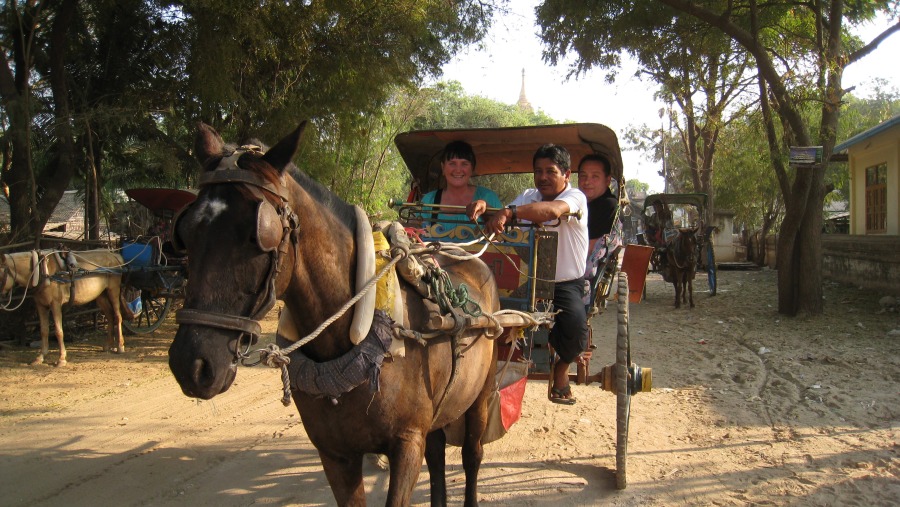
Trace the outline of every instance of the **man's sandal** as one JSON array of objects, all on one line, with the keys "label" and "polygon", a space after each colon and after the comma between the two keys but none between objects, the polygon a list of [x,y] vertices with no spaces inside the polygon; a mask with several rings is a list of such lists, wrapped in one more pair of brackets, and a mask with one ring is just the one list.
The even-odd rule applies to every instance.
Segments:
[{"label": "man's sandal", "polygon": [[571,385],[568,385],[563,388],[557,388],[555,387],[551,388],[550,401],[554,403],[568,405],[574,405],[577,401],[572,394]]}]

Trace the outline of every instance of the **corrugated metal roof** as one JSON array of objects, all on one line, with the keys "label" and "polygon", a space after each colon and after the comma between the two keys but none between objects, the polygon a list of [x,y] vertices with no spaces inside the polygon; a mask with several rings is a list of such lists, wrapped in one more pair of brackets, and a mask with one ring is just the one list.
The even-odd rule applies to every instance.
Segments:
[{"label": "corrugated metal roof", "polygon": [[[75,190],[67,190],[63,195],[44,228],[45,232],[65,225],[68,232],[79,231],[75,236],[80,236],[84,228],[84,208],[83,197]],[[10,211],[9,202],[6,196],[0,195],[0,224],[7,228],[10,221]]]},{"label": "corrugated metal roof", "polygon": [[897,115],[892,118],[874,127],[856,135],[836,146],[833,151],[836,153],[841,152],[852,146],[869,139],[891,128],[896,125],[900,124],[900,115]]}]

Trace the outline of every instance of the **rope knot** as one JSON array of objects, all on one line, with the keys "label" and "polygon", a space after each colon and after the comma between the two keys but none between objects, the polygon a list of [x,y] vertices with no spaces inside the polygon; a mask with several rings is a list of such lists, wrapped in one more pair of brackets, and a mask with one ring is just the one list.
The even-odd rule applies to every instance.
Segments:
[{"label": "rope knot", "polygon": [[258,350],[260,357],[260,362],[270,367],[277,368],[289,365],[291,361],[290,357],[276,344],[268,344],[266,348]]}]

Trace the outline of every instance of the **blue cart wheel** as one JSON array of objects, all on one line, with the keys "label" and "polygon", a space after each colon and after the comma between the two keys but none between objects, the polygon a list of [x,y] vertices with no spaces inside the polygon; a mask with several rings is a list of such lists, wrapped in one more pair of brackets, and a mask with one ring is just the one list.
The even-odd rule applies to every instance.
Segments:
[{"label": "blue cart wheel", "polygon": [[158,329],[170,312],[173,298],[167,295],[156,295],[152,292],[147,290],[141,290],[141,300],[140,311],[131,322],[123,319],[122,325],[130,334],[148,334]]}]

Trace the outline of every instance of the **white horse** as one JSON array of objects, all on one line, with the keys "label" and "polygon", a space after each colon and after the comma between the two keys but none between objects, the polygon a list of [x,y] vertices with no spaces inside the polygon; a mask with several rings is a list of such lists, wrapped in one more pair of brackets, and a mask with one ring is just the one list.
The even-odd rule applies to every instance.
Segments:
[{"label": "white horse", "polygon": [[[62,323],[62,306],[67,303],[82,305],[95,300],[109,322],[107,346],[110,351],[120,353],[124,352],[121,311],[128,313],[127,306],[121,304],[121,273],[118,268],[124,265],[123,257],[108,250],[71,251],[63,258],[63,252],[52,250],[34,250],[36,251],[0,254],[0,289],[3,295],[9,293],[16,284],[33,293],[33,298],[38,311],[42,344],[40,353],[31,365],[42,364],[49,349],[49,316],[52,312],[60,353],[56,366],[65,366],[67,362]],[[71,272],[75,276],[66,276]]]}]

